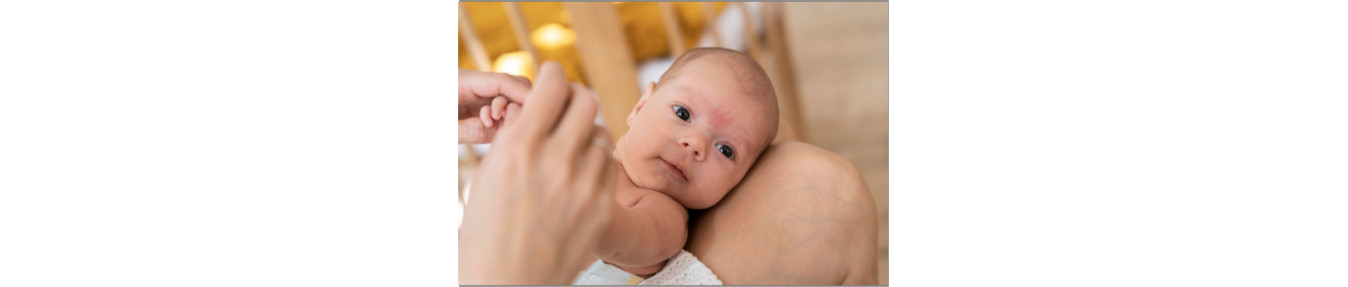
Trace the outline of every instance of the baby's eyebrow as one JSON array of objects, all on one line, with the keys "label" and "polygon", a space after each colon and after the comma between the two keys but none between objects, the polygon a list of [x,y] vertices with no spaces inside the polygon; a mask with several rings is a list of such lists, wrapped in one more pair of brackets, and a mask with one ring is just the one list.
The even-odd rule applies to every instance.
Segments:
[{"label": "baby's eyebrow", "polygon": [[723,130],[723,134],[727,134],[727,140],[732,147],[734,147],[736,153],[740,153],[747,152],[748,147],[744,144],[746,143],[743,131],[741,130]]}]

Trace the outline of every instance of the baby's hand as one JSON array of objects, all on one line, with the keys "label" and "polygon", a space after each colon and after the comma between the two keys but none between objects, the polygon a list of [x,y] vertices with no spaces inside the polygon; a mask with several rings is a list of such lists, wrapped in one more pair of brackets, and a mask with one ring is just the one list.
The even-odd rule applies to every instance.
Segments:
[{"label": "baby's hand", "polygon": [[491,105],[483,106],[479,115],[485,126],[489,128],[494,126],[496,121],[505,119],[505,117],[507,106],[511,104],[518,105],[517,103],[511,103],[505,96],[497,96],[492,101]]},{"label": "baby's hand", "polygon": [[[482,115],[483,119],[486,126],[493,130],[505,130],[509,128],[515,123],[522,112],[522,104],[515,102],[493,100],[492,111],[483,110]],[[487,117],[489,112],[491,117]],[[497,106],[499,102],[499,109]],[[494,125],[494,128],[490,128]]]}]

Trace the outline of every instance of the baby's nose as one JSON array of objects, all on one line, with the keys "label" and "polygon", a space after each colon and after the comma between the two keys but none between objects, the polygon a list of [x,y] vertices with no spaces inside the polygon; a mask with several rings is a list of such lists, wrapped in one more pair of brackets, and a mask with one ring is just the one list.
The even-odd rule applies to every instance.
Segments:
[{"label": "baby's nose", "polygon": [[693,156],[694,160],[698,161],[702,161],[705,157],[706,153],[706,146],[705,141],[696,136],[687,136],[680,139],[680,146],[688,152]]}]

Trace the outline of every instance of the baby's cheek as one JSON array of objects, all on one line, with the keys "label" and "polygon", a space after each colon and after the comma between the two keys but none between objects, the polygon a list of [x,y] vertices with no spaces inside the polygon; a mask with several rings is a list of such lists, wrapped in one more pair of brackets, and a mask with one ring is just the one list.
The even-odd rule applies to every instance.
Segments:
[{"label": "baby's cheek", "polygon": [[651,153],[650,149],[654,149],[657,146],[650,137],[651,136],[647,135],[648,131],[637,129],[632,129],[624,136],[625,140],[619,142],[619,144],[625,145],[624,148],[636,156],[646,155]]},{"label": "baby's cheek", "polygon": [[719,173],[714,181],[714,186],[708,186],[702,189],[702,193],[700,196],[713,200],[719,199],[719,198],[727,193],[736,186],[741,177],[732,171],[723,171]]}]

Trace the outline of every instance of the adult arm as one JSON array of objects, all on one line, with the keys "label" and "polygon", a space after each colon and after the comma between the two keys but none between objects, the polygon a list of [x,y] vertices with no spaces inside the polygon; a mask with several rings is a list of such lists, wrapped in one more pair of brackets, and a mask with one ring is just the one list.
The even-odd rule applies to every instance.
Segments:
[{"label": "adult arm", "polygon": [[872,197],[855,166],[838,155],[811,145],[797,142],[781,142],[770,147],[737,187],[720,202],[692,220],[688,249],[728,285],[796,285],[877,284],[877,218]]}]

